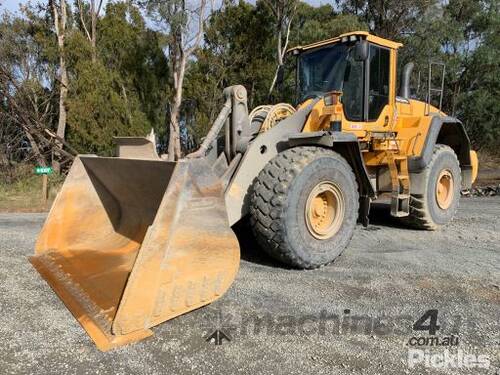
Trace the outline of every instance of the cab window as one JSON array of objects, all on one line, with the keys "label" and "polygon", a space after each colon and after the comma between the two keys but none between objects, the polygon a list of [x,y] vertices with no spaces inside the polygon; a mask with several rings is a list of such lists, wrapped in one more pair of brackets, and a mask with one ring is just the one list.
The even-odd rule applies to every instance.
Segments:
[{"label": "cab window", "polygon": [[363,121],[363,93],[364,87],[363,80],[363,62],[355,60],[352,48],[347,57],[347,61],[344,72],[342,92],[342,101],[346,118],[351,121]]},{"label": "cab window", "polygon": [[389,102],[390,51],[388,49],[372,45],[370,46],[369,61],[368,60],[369,68],[368,114],[368,121],[372,121],[378,119],[383,109]]}]

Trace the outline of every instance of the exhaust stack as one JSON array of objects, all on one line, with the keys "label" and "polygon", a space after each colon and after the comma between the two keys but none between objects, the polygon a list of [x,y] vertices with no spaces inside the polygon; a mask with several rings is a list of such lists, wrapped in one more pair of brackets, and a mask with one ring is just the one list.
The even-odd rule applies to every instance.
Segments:
[{"label": "exhaust stack", "polygon": [[400,96],[404,98],[409,99],[411,94],[410,91],[410,80],[411,74],[414,68],[414,62],[410,62],[404,65],[402,76],[400,90]]}]

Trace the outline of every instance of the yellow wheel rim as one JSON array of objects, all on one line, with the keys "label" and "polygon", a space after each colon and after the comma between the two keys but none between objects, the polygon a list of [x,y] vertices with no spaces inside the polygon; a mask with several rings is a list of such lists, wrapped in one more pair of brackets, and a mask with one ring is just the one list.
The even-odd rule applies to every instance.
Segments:
[{"label": "yellow wheel rim", "polygon": [[311,235],[318,239],[329,239],[337,233],[343,221],[345,209],[345,205],[343,193],[337,185],[331,182],[321,182],[313,188],[308,197],[305,210],[306,225]]},{"label": "yellow wheel rim", "polygon": [[439,207],[444,210],[449,208],[453,200],[454,192],[454,181],[450,170],[445,169],[440,172],[437,180],[436,189],[436,200]]}]

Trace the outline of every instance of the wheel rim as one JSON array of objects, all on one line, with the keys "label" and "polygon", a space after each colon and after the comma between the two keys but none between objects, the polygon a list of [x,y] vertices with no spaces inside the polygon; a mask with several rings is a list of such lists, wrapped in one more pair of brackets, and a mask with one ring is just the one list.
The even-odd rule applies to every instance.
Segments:
[{"label": "wheel rim", "polygon": [[446,169],[441,171],[438,177],[436,187],[436,200],[439,207],[444,210],[449,208],[453,200],[454,190],[454,182],[452,172]]},{"label": "wheel rim", "polygon": [[306,225],[311,235],[318,239],[324,240],[332,237],[337,233],[343,221],[345,206],[344,197],[340,188],[335,184],[331,182],[321,182],[313,188],[308,197],[305,210]]}]

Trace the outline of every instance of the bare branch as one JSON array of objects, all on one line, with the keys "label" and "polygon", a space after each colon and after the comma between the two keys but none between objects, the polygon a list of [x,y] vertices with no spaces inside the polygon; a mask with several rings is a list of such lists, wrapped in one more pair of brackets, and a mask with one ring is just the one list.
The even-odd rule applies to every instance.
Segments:
[{"label": "bare branch", "polygon": [[200,6],[198,9],[198,29],[196,35],[195,35],[193,44],[187,49],[185,53],[186,57],[189,57],[198,47],[201,41],[204,34],[204,24],[205,20],[204,17],[206,2],[206,0],[201,0],[200,2]]},{"label": "bare branch", "polygon": [[60,34],[59,27],[59,12],[55,3],[55,0],[50,0],[50,3],[52,10],[54,20],[54,24],[56,35],[58,35]]},{"label": "bare branch", "polygon": [[100,0],[99,3],[98,7],[96,13],[95,11],[96,16],[99,16],[103,2],[103,0]]},{"label": "bare branch", "polygon": [[286,34],[285,41],[282,51],[282,60],[286,54],[287,49],[289,41],[290,32],[293,19],[295,15],[296,7],[296,5],[288,21]]},{"label": "bare branch", "polygon": [[277,9],[270,0],[263,0],[264,4],[266,4],[276,18],[278,18],[278,13]]},{"label": "bare branch", "polygon": [[92,39],[92,38],[85,23],[83,15],[83,5],[81,0],[77,0],[79,11],[80,20],[88,39],[90,42]]}]

